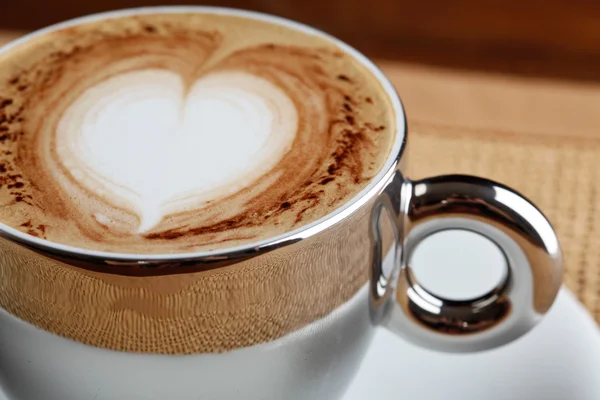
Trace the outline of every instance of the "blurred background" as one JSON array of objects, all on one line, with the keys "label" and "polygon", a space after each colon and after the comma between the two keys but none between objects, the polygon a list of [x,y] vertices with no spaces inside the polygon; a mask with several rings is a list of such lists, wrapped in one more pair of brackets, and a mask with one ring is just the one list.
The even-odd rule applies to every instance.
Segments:
[{"label": "blurred background", "polygon": [[[337,36],[371,56],[408,62],[540,76],[562,77],[572,79],[600,79],[600,2],[596,0],[533,0],[529,1],[509,0],[500,1],[458,0],[449,1],[371,0],[214,0],[205,4],[251,9],[286,17],[310,24]],[[86,14],[115,9],[148,5],[181,4],[179,0],[17,0],[0,0],[0,29],[33,30],[66,19]]]}]

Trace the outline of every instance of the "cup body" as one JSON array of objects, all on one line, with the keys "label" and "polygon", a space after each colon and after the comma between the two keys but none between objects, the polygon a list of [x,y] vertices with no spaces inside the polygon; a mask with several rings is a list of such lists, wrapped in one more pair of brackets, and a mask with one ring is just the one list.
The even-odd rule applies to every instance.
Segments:
[{"label": "cup body", "polygon": [[[56,255],[0,237],[0,344],[0,384],[8,399],[31,400],[47,399],[66,400],[86,398],[158,400],[171,399],[226,399],[242,397],[249,399],[336,399],[342,396],[359,366],[377,324],[372,320],[369,278],[373,242],[369,232],[372,201],[367,201],[353,213],[318,233],[297,242],[284,245],[266,253],[211,270],[154,276],[126,276],[94,271],[97,266]],[[393,264],[394,251],[390,251],[386,261]]]},{"label": "cup body", "polygon": [[[249,246],[219,252],[161,256],[145,255],[118,255],[71,248],[32,237],[4,225],[0,226],[0,384],[8,399],[30,400],[129,399],[159,400],[170,399],[333,399],[340,398],[360,363],[374,331],[369,285],[374,245],[370,227],[376,198],[402,167],[406,127],[402,106],[391,84],[367,58],[348,46],[315,29],[286,20],[257,13],[209,7],[166,7],[119,11],[81,18],[38,31],[0,50],[5,51],[35,35],[92,20],[144,13],[181,12],[204,12],[225,13],[267,20],[331,39],[374,74],[388,93],[396,114],[397,132],[392,150],[382,170],[357,197],[328,216],[288,234]],[[390,238],[383,247],[386,252],[394,246]]]},{"label": "cup body", "polygon": [[123,399],[158,400],[237,399],[336,399],[341,398],[359,366],[371,339],[373,330],[368,311],[368,291],[365,286],[347,302],[324,318],[275,341],[218,354],[169,355],[159,354],[139,354],[103,349],[79,343],[42,330],[5,312],[0,310],[0,385],[6,400],[60,400],[90,399],[111,400]]}]

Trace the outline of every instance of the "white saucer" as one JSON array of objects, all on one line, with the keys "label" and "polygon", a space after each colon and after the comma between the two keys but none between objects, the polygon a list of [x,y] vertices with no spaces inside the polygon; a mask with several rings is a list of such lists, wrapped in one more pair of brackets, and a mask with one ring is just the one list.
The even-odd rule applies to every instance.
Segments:
[{"label": "white saucer", "polygon": [[544,320],[531,332],[516,342],[493,351],[468,355],[441,354],[415,347],[383,329],[379,329],[364,361],[344,400],[443,400],[600,400],[600,330],[587,312],[568,290],[563,289],[553,307]]}]

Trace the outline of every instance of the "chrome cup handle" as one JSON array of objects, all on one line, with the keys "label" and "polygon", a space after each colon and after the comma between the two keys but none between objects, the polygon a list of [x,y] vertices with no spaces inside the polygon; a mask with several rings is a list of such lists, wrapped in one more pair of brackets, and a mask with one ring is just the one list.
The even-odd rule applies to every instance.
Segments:
[{"label": "chrome cup handle", "polygon": [[[373,261],[371,280],[371,316],[374,322],[384,325],[397,334],[422,347],[449,352],[472,352],[494,348],[508,343],[520,337],[530,330],[550,308],[560,288],[562,277],[562,257],[557,237],[549,221],[529,200],[506,186],[486,179],[462,175],[447,175],[416,181],[406,180],[398,171],[378,199],[372,215]],[[411,255],[419,242],[433,233],[448,229],[465,229],[481,234],[497,244],[506,257],[509,272],[495,288],[481,297],[469,300],[449,300],[435,295],[419,285],[410,268]],[[385,209],[395,225],[396,245],[394,257],[397,268],[387,277],[383,270],[379,219],[382,213]],[[487,267],[483,259],[481,268]]]}]

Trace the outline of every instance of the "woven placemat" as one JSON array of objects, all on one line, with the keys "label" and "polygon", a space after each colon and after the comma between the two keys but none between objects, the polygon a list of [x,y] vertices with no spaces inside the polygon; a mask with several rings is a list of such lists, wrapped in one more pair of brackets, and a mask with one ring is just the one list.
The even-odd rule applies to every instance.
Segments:
[{"label": "woven placemat", "polygon": [[475,174],[502,182],[515,188],[536,203],[551,221],[558,233],[565,259],[565,273],[564,282],[576,295],[596,319],[600,323],[600,248],[594,245],[600,240],[600,214],[598,209],[600,177],[600,141],[594,139],[566,138],[517,134],[509,132],[491,132],[476,128],[459,127],[409,121],[409,132],[408,163],[411,178],[415,179],[438,174],[453,173]]}]

